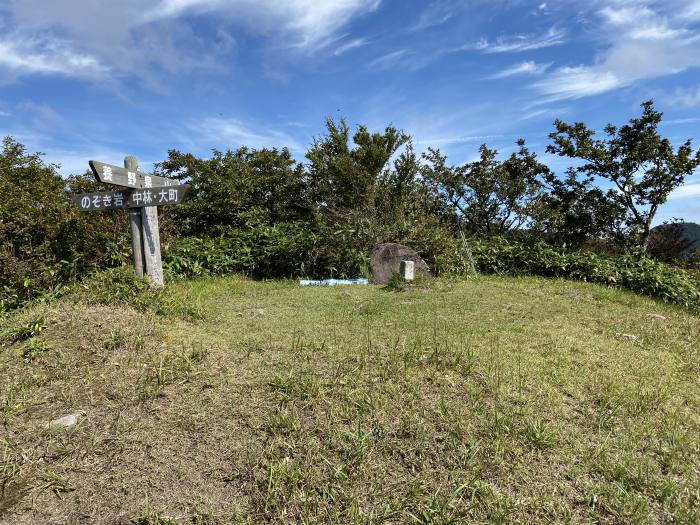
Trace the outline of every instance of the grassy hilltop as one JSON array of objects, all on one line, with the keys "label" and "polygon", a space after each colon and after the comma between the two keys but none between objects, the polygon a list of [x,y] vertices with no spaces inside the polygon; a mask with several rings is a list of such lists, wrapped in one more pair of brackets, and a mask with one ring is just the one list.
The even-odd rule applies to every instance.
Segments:
[{"label": "grassy hilltop", "polygon": [[[0,490],[0,524],[60,523],[211,524],[236,523],[699,523],[700,509],[700,319],[680,309],[622,291],[582,283],[532,278],[485,277],[464,282],[437,280],[400,293],[376,287],[300,288],[293,282],[255,282],[237,278],[199,280],[172,285],[175,303],[197,316],[158,315],[123,307],[76,303],[68,299],[20,312],[0,325],[6,343],[0,349]],[[45,426],[50,420],[83,411],[76,425],[68,429]]]}]

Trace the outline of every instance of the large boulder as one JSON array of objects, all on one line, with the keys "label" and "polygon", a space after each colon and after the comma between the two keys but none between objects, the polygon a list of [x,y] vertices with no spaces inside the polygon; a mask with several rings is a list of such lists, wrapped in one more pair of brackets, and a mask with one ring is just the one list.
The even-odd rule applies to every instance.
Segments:
[{"label": "large boulder", "polygon": [[406,260],[414,261],[414,269],[415,275],[432,276],[431,271],[425,262],[417,253],[407,246],[395,243],[383,243],[376,246],[370,255],[370,261],[374,284],[388,284],[393,272],[398,271],[400,266],[401,261]]}]

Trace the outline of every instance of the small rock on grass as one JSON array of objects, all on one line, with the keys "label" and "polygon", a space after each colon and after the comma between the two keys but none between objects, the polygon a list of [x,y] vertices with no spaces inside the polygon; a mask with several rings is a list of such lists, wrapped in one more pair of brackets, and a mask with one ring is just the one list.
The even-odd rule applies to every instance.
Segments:
[{"label": "small rock on grass", "polygon": [[71,428],[76,425],[81,418],[85,416],[85,412],[79,411],[74,413],[63,416],[53,420],[46,425],[46,428],[52,429],[59,428],[63,428],[67,429]]},{"label": "small rock on grass", "polygon": [[638,339],[638,337],[634,335],[625,333],[616,333],[615,335],[626,339],[634,341]]}]

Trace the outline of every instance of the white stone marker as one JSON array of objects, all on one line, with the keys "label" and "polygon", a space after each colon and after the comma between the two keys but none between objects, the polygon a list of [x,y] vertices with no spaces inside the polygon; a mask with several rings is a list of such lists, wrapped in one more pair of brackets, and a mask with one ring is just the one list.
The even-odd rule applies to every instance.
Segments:
[{"label": "white stone marker", "polygon": [[408,281],[412,281],[414,278],[414,261],[409,260],[405,260],[400,262],[400,273],[404,280]]}]

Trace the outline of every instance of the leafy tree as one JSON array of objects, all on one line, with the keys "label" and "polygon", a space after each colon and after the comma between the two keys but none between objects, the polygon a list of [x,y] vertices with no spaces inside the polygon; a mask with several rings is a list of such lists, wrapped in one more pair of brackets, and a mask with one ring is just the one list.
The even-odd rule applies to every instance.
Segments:
[{"label": "leafy tree", "polygon": [[556,131],[549,135],[553,143],[548,146],[547,151],[558,155],[580,160],[582,164],[572,169],[590,179],[597,178],[609,181],[615,189],[615,199],[626,209],[623,222],[629,236],[641,251],[646,251],[652,222],[660,206],[664,204],[672,191],[684,183],[686,177],[691,175],[700,163],[700,152],[694,153],[690,139],[674,150],[669,140],[658,134],[658,126],[662,119],[662,113],[655,111],[652,100],[642,103],[642,114],[640,118],[632,118],[628,124],[618,128],[610,123],[604,130],[607,136],[602,139],[595,139],[596,133],[581,122],[567,124],[558,119],[555,123]]},{"label": "leafy tree", "polygon": [[434,184],[438,192],[468,229],[475,233],[486,236],[498,235],[518,229],[528,223],[542,195],[542,184],[540,179],[550,173],[548,168],[537,160],[536,155],[527,149],[522,139],[517,142],[519,150],[504,161],[497,160],[498,152],[484,145],[480,146],[480,157],[477,161],[459,166],[447,166],[446,158],[437,150],[430,148],[424,156],[423,176]]},{"label": "leafy tree", "polygon": [[409,142],[409,136],[392,126],[388,126],[383,133],[370,133],[365,126],[360,125],[352,138],[354,149],[350,145],[350,129],[343,118],[337,123],[329,118],[326,122],[327,133],[323,136],[315,139],[306,156],[308,160],[308,176],[317,203],[326,211],[335,212],[352,209],[357,210],[373,205],[377,188],[391,158],[400,148]]},{"label": "leafy tree", "polygon": [[308,197],[303,167],[293,159],[288,149],[272,149],[250,150],[244,146],[234,151],[221,152],[214,150],[211,159],[203,159],[174,150],[169,151],[167,160],[158,165],[158,173],[191,183],[191,190],[187,202],[169,211],[172,215],[171,223],[181,233],[192,235],[214,234],[228,227],[241,227],[251,221],[269,224],[308,219],[313,211]]},{"label": "leafy tree", "polygon": [[89,191],[99,187],[83,176],[65,180],[58,174],[56,165],[45,163],[39,153],[29,154],[24,146],[11,138],[5,137],[0,152],[0,311],[5,306],[14,306],[44,291],[54,288],[77,277],[91,268],[107,266],[120,263],[127,241],[127,229],[124,214],[117,212],[85,214],[79,212],[71,200],[69,193],[73,188]]},{"label": "leafy tree", "polygon": [[672,219],[652,229],[649,238],[648,249],[648,253],[657,259],[668,263],[675,264],[682,262],[690,256],[693,248],[696,247],[697,241],[692,235],[693,231],[698,229],[698,225],[688,224],[679,219]]},{"label": "leafy tree", "polygon": [[579,248],[594,240],[599,240],[613,248],[624,242],[624,229],[622,224],[625,214],[625,208],[619,200],[614,190],[604,190],[593,185],[593,177],[579,177],[577,170],[569,169],[565,178],[560,178],[551,173],[542,179],[546,190],[534,214],[533,229],[546,238],[550,243],[571,248]]}]

